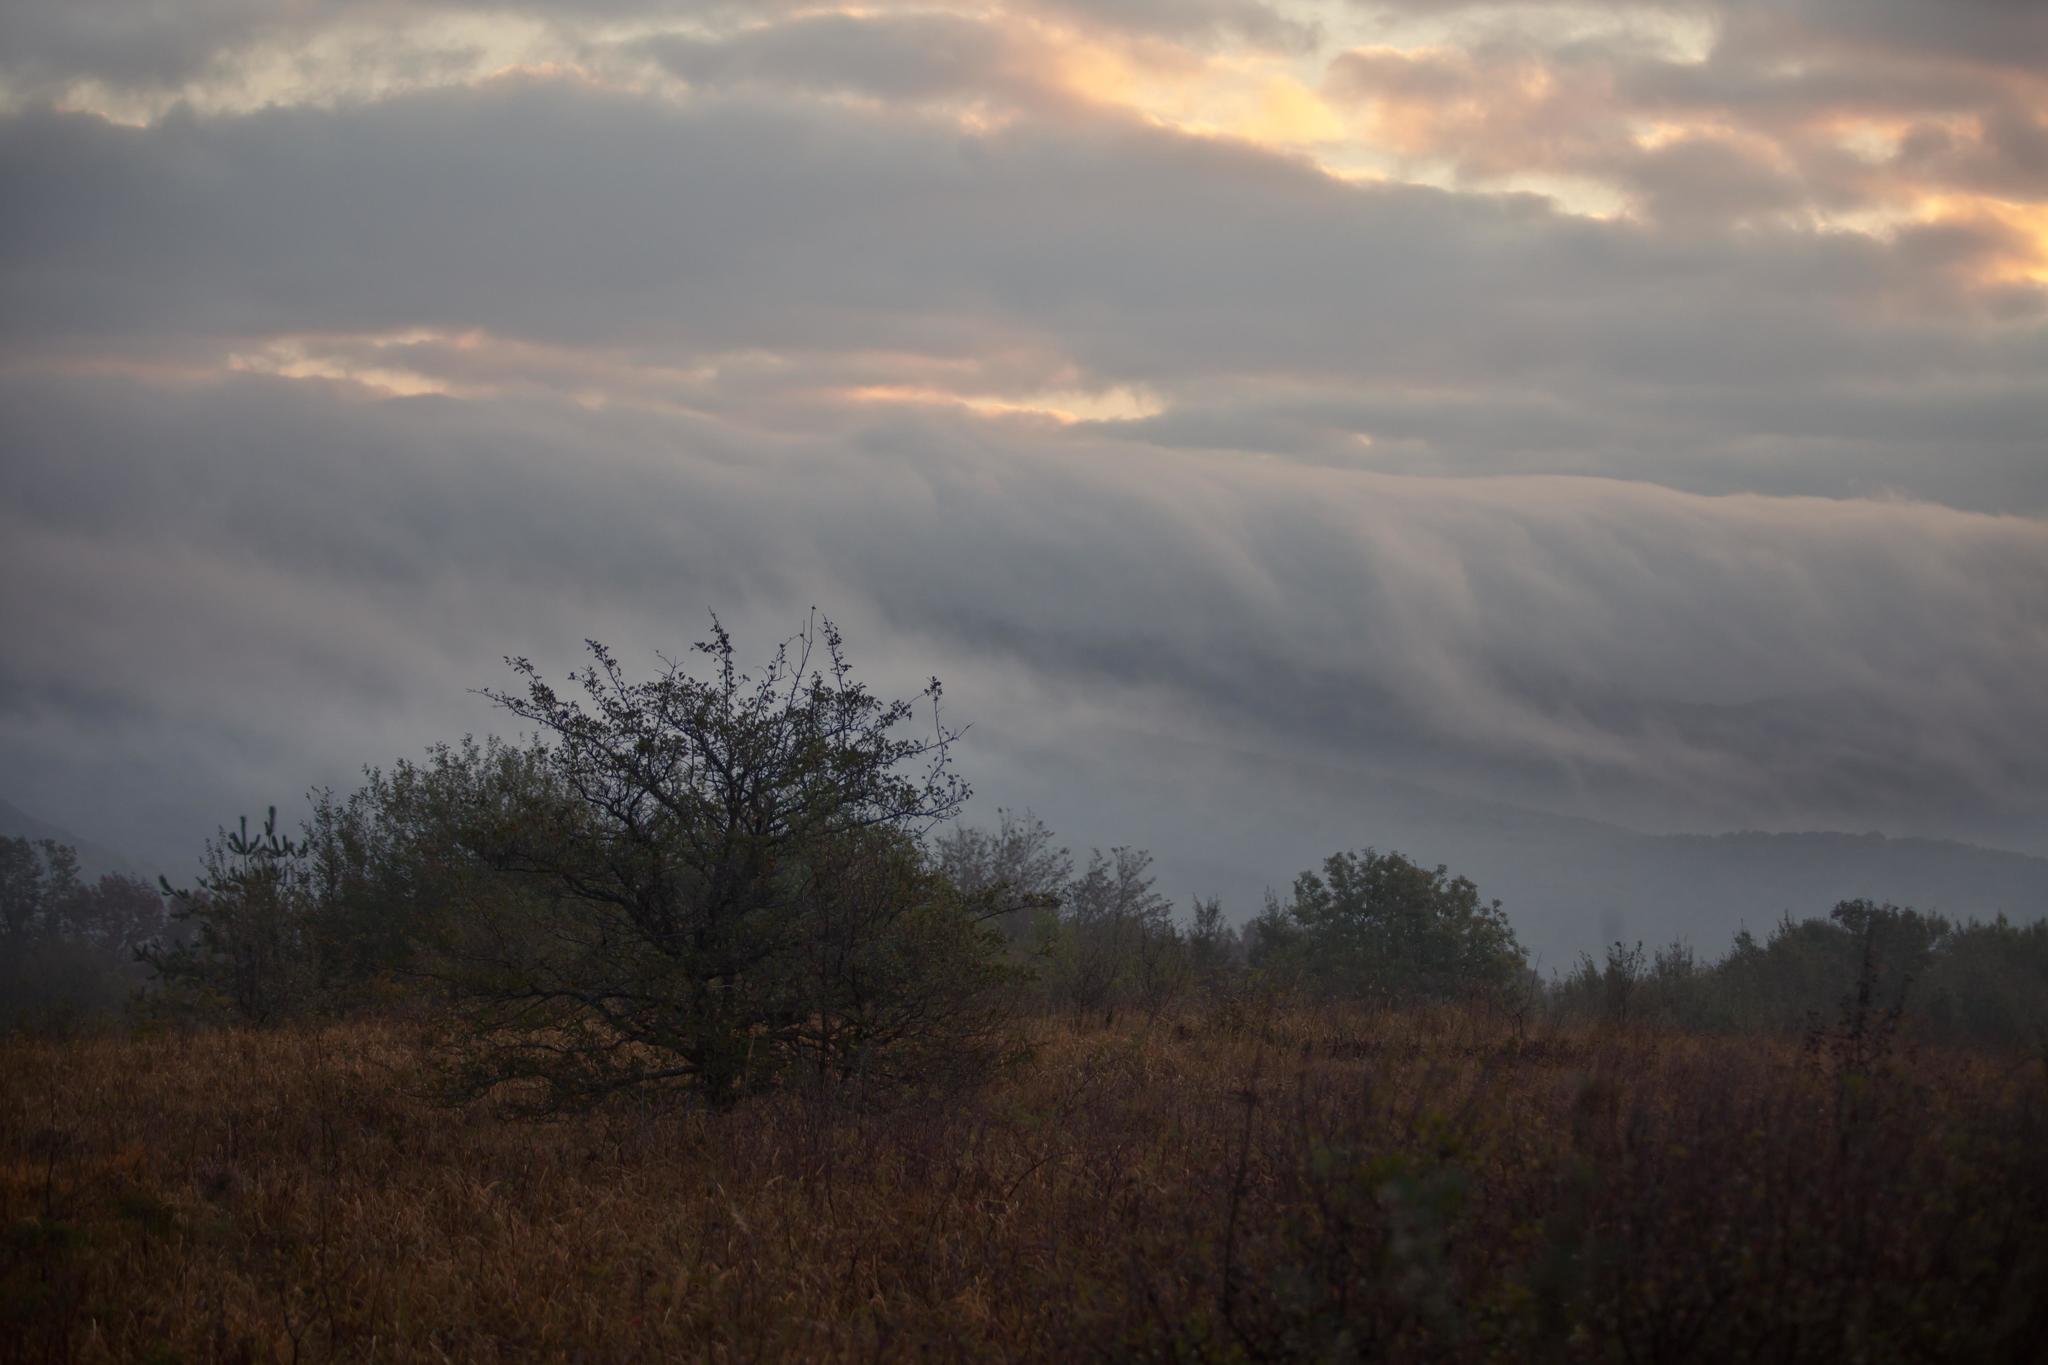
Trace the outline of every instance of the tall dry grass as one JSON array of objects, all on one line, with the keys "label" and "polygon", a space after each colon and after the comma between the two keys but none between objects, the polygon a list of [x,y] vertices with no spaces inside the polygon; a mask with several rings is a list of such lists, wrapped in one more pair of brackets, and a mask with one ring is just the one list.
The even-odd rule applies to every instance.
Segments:
[{"label": "tall dry grass", "polygon": [[418,1036],[404,1023],[0,1044],[0,1353],[22,1360],[772,1359],[2039,1360],[2048,1328],[2048,1071],[2041,1060],[1592,1031],[1524,1038],[1511,1020],[1455,1009],[1366,1016],[1224,1007],[1108,1028],[1039,1023],[1030,1060],[986,1089],[882,1109],[845,1092],[789,1091],[720,1114],[622,1104],[556,1123],[517,1122],[485,1101],[452,1111],[426,1098]]}]

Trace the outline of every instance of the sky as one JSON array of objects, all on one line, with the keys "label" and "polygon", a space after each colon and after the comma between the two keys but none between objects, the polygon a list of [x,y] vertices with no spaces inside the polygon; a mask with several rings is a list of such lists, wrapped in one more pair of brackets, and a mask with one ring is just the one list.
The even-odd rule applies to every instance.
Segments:
[{"label": "sky", "polygon": [[941,676],[977,818],[1029,805],[1074,844],[1149,843],[1172,895],[1293,875],[1285,842],[1230,836],[1311,799],[1341,829],[1334,788],[1439,792],[1654,831],[1885,830],[2048,853],[2048,12],[2033,0],[1703,0],[1699,3],[1040,0],[842,6],[708,0],[10,0],[0,36],[0,797],[144,860],[188,859],[214,826],[465,732],[514,729],[475,689],[507,684],[506,654],[561,672],[593,636],[641,667],[704,637],[716,609],[756,658],[820,609],[843,627],[857,671],[885,692]]}]

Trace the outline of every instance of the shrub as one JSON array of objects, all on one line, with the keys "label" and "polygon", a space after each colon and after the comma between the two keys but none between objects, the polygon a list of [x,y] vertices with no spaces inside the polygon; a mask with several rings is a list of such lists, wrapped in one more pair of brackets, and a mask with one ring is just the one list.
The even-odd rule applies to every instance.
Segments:
[{"label": "shrub", "polygon": [[1447,1000],[1473,993],[1512,989],[1526,970],[1524,955],[1498,901],[1481,902],[1476,885],[1441,866],[1427,870],[1398,853],[1337,853],[1325,861],[1321,874],[1306,871],[1297,878],[1287,903],[1272,897],[1250,933],[1253,965],[1324,993],[1370,1000]]}]

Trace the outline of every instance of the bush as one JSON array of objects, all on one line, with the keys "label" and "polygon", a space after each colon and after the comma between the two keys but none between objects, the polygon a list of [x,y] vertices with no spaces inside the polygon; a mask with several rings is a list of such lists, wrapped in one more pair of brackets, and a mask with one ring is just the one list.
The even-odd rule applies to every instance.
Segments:
[{"label": "bush", "polygon": [[418,980],[464,916],[483,906],[505,906],[533,895],[535,888],[508,869],[520,829],[529,824],[559,823],[569,800],[544,748],[466,737],[459,745],[435,744],[422,762],[400,760],[388,770],[367,769],[363,786],[345,797],[319,791],[304,839],[313,896],[313,933],[319,944],[323,987],[330,1005],[347,1005],[379,991],[380,984]]},{"label": "bush", "polygon": [[1322,873],[1302,872],[1287,903],[1272,897],[1248,935],[1252,964],[1273,975],[1323,993],[1373,1001],[1442,1000],[1515,988],[1526,971],[1526,960],[1498,901],[1481,902],[1475,884],[1441,866],[1427,870],[1398,853],[1338,853],[1325,861]]},{"label": "bush", "polygon": [[1944,1041],[1979,1040],[2048,1050],[2048,919],[2017,927],[2002,916],[1988,923],[1973,921],[1954,927],[1928,968],[1908,1022],[1924,1035]]},{"label": "bush", "polygon": [[979,898],[988,917],[1012,946],[1029,948],[1043,938],[1048,921],[1058,914],[1074,871],[1069,850],[1055,843],[1052,831],[1032,812],[1018,813],[999,809],[997,828],[992,831],[957,826],[935,841],[941,871],[964,893]]}]

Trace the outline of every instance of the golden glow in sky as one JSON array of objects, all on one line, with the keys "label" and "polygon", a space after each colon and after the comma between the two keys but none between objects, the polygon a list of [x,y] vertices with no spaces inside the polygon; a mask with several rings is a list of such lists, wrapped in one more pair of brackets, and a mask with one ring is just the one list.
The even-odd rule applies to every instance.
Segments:
[{"label": "golden glow in sky", "polygon": [[[1680,151],[1704,138],[1789,183],[1760,210],[1779,219],[1883,229],[1936,218],[1993,218],[2038,243],[2042,198],[1925,183],[1897,154],[1902,143],[1931,128],[1966,143],[1982,137],[1982,112],[1935,107],[1901,110],[1875,77],[1871,97],[1741,106],[1740,86],[1809,67],[1819,83],[1842,84],[1826,51],[1792,50],[1776,71],[1716,52],[1723,28],[1709,8],[1616,4],[1385,6],[1329,1],[1268,8],[1277,25],[1133,31],[1091,18],[1085,3],[882,4],[772,7],[735,23],[730,11],[596,22],[535,12],[340,6],[330,23],[264,23],[180,81],[120,85],[86,74],[44,90],[14,80],[0,87],[0,107],[45,99],[127,124],[146,123],[177,107],[222,115],[290,105],[332,106],[499,78],[555,79],[686,100],[705,93],[700,82],[677,77],[651,55],[664,38],[769,51],[793,29],[837,19],[873,26],[944,18],[980,36],[1004,72],[1036,87],[958,85],[897,96],[783,83],[782,96],[879,99],[987,132],[1063,101],[1200,136],[1233,139],[1306,160],[1341,178],[1543,193],[1567,211],[1603,216],[1645,212],[1645,193],[1631,182],[1627,155]],[[2048,75],[1999,72],[1998,102],[2040,113],[2048,104]],[[1663,101],[1629,89],[1647,73],[1735,92]],[[1816,165],[1827,149],[1865,167],[1864,203],[1840,203],[1839,168]],[[2001,268],[2009,275],[2038,278],[2038,250]],[[774,62],[735,68],[774,83]]]},{"label": "golden glow in sky", "polygon": [[[1689,240],[1733,233],[1854,232],[1888,245],[1904,234],[1941,228],[1959,257],[1943,266],[1947,288],[1992,289],[2048,283],[2048,183],[2023,171],[2030,139],[2048,147],[2048,73],[2015,66],[1962,69],[1956,56],[1852,50],[1829,35],[1735,11],[1621,3],[1424,6],[1324,0],[1268,5],[1161,6],[1151,27],[1117,21],[1127,10],[1070,0],[937,4],[662,9],[593,20],[580,12],[340,5],[331,10],[253,8],[247,29],[175,79],[118,82],[94,73],[0,84],[0,109],[47,103],[142,127],[176,110],[225,119],[285,107],[332,109],[496,82],[524,82],[687,106],[699,101],[838,102],[867,115],[954,124],[967,138],[996,137],[1021,124],[1140,125],[1271,153],[1349,183],[1411,183],[1459,193],[1541,195],[1557,213],[1638,224]],[[1151,416],[1160,402],[1128,384],[1091,387],[1024,376],[990,391],[979,377],[928,368],[831,386],[863,403],[943,401],[985,414],[1036,412],[1064,421]],[[388,340],[359,339],[348,358],[287,335],[233,352],[235,370],[360,383],[396,395],[446,393],[448,383],[390,362]]]}]

